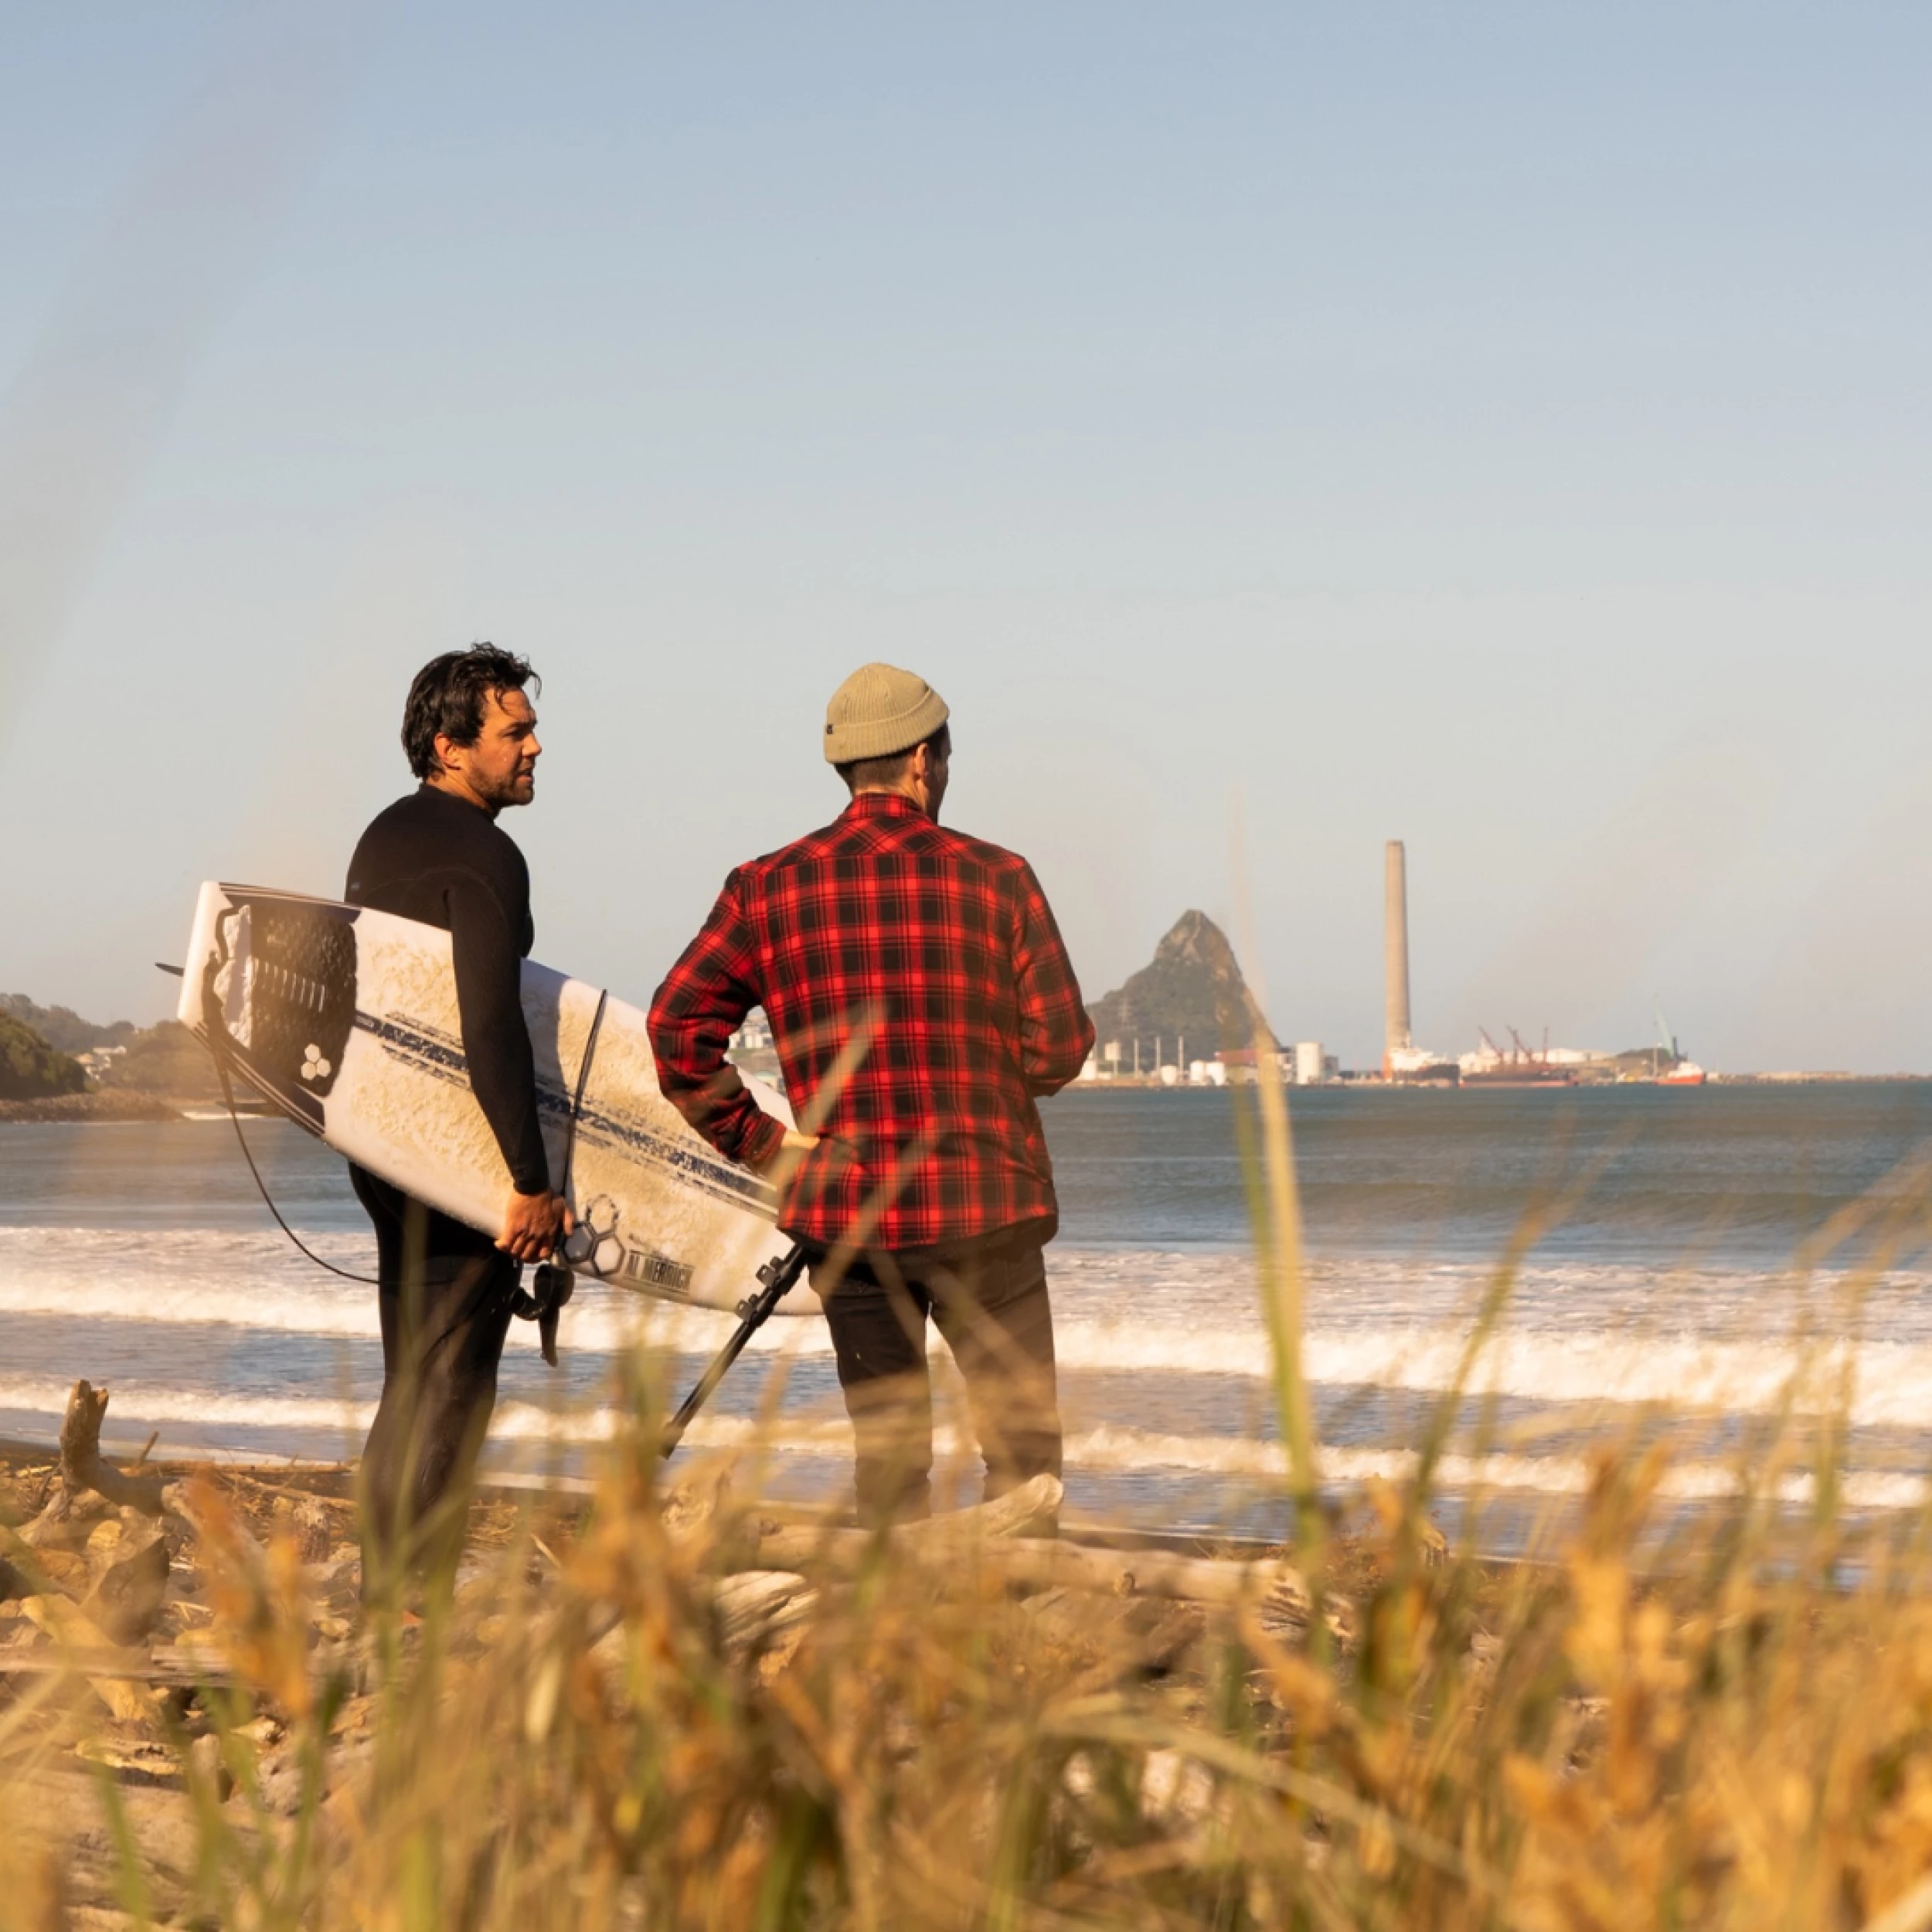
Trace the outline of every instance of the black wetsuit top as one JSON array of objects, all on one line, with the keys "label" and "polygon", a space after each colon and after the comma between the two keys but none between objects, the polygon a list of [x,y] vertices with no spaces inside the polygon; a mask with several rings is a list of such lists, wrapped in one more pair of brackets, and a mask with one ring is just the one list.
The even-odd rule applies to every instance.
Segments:
[{"label": "black wetsuit top", "polygon": [[382,812],[366,830],[351,859],[345,900],[451,931],[463,1045],[471,1087],[492,1126],[518,1191],[533,1194],[549,1187],[547,1162],[539,1129],[532,1049],[521,1006],[519,963],[534,944],[527,865],[516,845],[482,808],[426,784]]}]

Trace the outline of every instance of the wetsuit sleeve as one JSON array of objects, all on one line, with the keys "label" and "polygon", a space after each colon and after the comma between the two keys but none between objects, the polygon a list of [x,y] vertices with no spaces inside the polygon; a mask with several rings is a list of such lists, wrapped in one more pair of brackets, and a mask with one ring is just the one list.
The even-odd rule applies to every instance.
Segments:
[{"label": "wetsuit sleeve", "polygon": [[704,926],[671,970],[653,998],[648,1023],[661,1090],[695,1131],[719,1151],[747,1166],[761,1169],[776,1157],[783,1145],[783,1125],[759,1107],[726,1055],[731,1036],[762,999],[753,938],[743,913],[740,873],[732,873]]},{"label": "wetsuit sleeve", "polygon": [[1018,877],[1012,958],[1019,1006],[1021,1071],[1029,1091],[1036,1095],[1053,1094],[1077,1076],[1095,1042],[1094,1026],[1085,1011],[1078,983],[1049,903],[1029,866],[1021,864]]},{"label": "wetsuit sleeve", "polygon": [[472,1089],[492,1128],[518,1192],[528,1194],[547,1191],[550,1182],[537,1109],[532,1050],[520,1002],[521,918],[516,918],[484,879],[465,871],[452,875],[445,893],[464,1047]]}]

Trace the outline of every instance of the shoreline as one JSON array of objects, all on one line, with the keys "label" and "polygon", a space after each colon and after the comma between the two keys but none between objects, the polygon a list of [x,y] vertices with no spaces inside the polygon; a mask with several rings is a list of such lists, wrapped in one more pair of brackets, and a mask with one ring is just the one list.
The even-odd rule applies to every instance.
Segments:
[{"label": "shoreline", "polygon": [[[280,1460],[243,1452],[159,1455],[141,1462],[139,1444],[102,1442],[106,1461],[176,1481],[197,1472],[250,1485],[271,1494],[312,1495],[339,1502],[354,1502],[357,1464],[354,1461]],[[1074,1515],[1063,1518],[1057,1533],[1060,1539],[1088,1547],[1129,1552],[1138,1549],[1213,1560],[1254,1560],[1279,1554],[1284,1546],[1277,1539],[1184,1529],[1168,1529],[1115,1525],[1098,1519]],[[580,1515],[589,1509],[597,1485],[587,1477],[505,1471],[480,1475],[474,1492],[486,1512],[540,1502],[566,1516]],[[25,1519],[29,1492],[57,1475],[60,1455],[60,1442],[0,1435],[0,1522],[7,1519],[9,1504]],[[826,1529],[852,1528],[857,1520],[845,1506],[760,1496],[750,1505],[757,1517],[784,1526]],[[1502,1559],[1513,1566],[1522,1560]]]},{"label": "shoreline", "polygon": [[[169,1095],[97,1089],[83,1094],[43,1097],[29,1100],[0,1100],[0,1124],[111,1124],[229,1119],[229,1106],[222,1096]],[[279,1117],[252,1095],[236,1100],[233,1111],[243,1121]]]},{"label": "shoreline", "polygon": [[185,1107],[204,1103],[162,1098],[154,1095],[99,1091],[26,1100],[0,1100],[0,1124],[80,1124],[165,1121],[183,1118]]},{"label": "shoreline", "polygon": [[[1675,1094],[1721,1087],[1772,1088],[1915,1084],[1932,1082],[1932,1073],[1908,1072],[1872,1073],[1821,1071],[1712,1073],[1702,1088],[1646,1079],[1623,1080],[1581,1079],[1570,1082],[1464,1084],[1457,1082],[1391,1080],[1373,1075],[1299,1083],[1285,1080],[1281,1084],[1298,1096],[1316,1093],[1430,1093],[1573,1095],[1579,1093],[1661,1089]],[[1114,1091],[1219,1094],[1239,1090],[1257,1084],[1251,1080],[1169,1083],[1146,1076],[1123,1076],[1071,1081],[1051,1098]]]},{"label": "shoreline", "polygon": [[[226,1118],[226,1109],[219,1097],[175,1097],[98,1090],[91,1093],[0,1101],[0,1125],[163,1124],[211,1117]],[[1293,1088],[1298,1094],[1445,1092],[1539,1093],[1572,1095],[1587,1091],[1624,1091],[1658,1086],[1654,1081],[1580,1081],[1572,1083],[1465,1089],[1458,1086],[1364,1078],[1311,1083]],[[1795,1087],[1914,1084],[1932,1081],[1932,1073],[1730,1073],[1712,1077],[1709,1087],[1786,1089]],[[1128,1077],[1070,1083],[1053,1098],[1117,1092],[1224,1094],[1253,1083],[1231,1081],[1225,1086]],[[279,1118],[270,1110],[243,1103],[235,1109],[243,1120]]]}]

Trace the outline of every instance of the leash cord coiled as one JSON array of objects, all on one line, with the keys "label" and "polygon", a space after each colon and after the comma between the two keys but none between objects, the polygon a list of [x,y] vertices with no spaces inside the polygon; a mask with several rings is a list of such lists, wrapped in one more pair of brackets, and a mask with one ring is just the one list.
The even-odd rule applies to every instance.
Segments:
[{"label": "leash cord coiled", "polygon": [[234,1100],[225,1049],[216,1046],[211,1033],[209,1044],[228,1112],[242,1155],[264,1202],[272,1217],[296,1249],[315,1265],[346,1281],[362,1285],[382,1286],[379,1278],[359,1275],[325,1260],[309,1248],[283,1216],[272,1199],[245,1138]]},{"label": "leash cord coiled", "polygon": [[[510,1308],[515,1317],[539,1322],[540,1352],[547,1364],[556,1366],[556,1333],[560,1311],[572,1297],[575,1279],[567,1265],[553,1258],[539,1264],[534,1277],[535,1294],[526,1291],[519,1284],[512,1292]],[[557,1192],[568,1199],[571,1181],[576,1141],[587,1082],[608,999],[607,988],[600,992],[587,1036],[567,1119]]]},{"label": "leash cord coiled", "polygon": [[577,1134],[582,1113],[587,1081],[608,999],[607,988],[601,990],[587,1034],[573,1094],[570,1113],[567,1123],[561,1175],[558,1192],[567,1197],[571,1179]]}]

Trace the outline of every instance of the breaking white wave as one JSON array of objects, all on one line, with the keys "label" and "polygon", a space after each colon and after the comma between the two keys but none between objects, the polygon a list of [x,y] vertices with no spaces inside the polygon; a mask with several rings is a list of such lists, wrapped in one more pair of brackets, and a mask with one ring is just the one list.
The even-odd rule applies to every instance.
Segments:
[{"label": "breaking white wave", "polygon": [[[1474,1397],[1493,1394],[1543,1404],[1645,1405],[1690,1414],[1843,1414],[1853,1427],[1921,1429],[1932,1424],[1932,1343],[1883,1341],[1808,1345],[1795,1339],[1740,1340],[1628,1330],[1545,1332],[1508,1327],[1492,1335],[1470,1364],[1462,1387]],[[1303,1375],[1315,1386],[1377,1388],[1428,1396],[1450,1391],[1464,1374],[1468,1335],[1440,1326],[1404,1324],[1307,1334],[1302,1346]],[[1268,1342],[1261,1330],[1155,1329],[1136,1325],[1065,1324],[1056,1333],[1061,1366],[1094,1371],[1194,1372],[1268,1378],[1274,1372]]]},{"label": "breaking white wave", "polygon": [[[1526,1272],[1513,1310],[1472,1366],[1470,1392],[1560,1405],[1650,1404],[1687,1412],[1845,1413],[1854,1427],[1925,1428],[1932,1372],[1932,1332],[1924,1320],[1885,1319],[1885,1337],[1805,1350],[1791,1338],[1803,1304],[1777,1301],[1765,1277],[1710,1270],[1668,1278],[1667,1298],[1651,1274],[1627,1267],[1570,1265]],[[368,1287],[327,1277],[292,1251],[278,1234],[0,1229],[0,1321],[13,1315],[155,1326],[189,1335],[209,1327],[376,1342],[379,1335],[375,1296]],[[1271,1354],[1253,1301],[1252,1264],[1239,1253],[1070,1250],[1055,1256],[1057,1355],[1064,1370],[1161,1376],[1217,1375],[1257,1382],[1272,1374]],[[1319,1261],[1311,1270],[1304,1372],[1316,1386],[1385,1389],[1426,1396],[1451,1389],[1461,1369],[1468,1311],[1485,1277],[1476,1266],[1355,1257]],[[669,1307],[620,1291],[583,1284],[563,1318],[565,1345],[581,1352],[615,1352],[640,1342],[701,1354],[714,1349],[733,1324],[729,1315]],[[815,1299],[801,1289],[791,1299],[808,1318],[772,1324],[753,1340],[758,1352],[825,1358],[831,1346]],[[352,1271],[370,1265],[368,1238],[338,1233],[315,1237],[318,1253]],[[212,1393],[196,1400],[202,1419],[219,1420],[222,1404],[249,1399]]]},{"label": "breaking white wave", "polygon": [[[1279,1444],[1247,1439],[1155,1435],[1137,1430],[1103,1428],[1068,1438],[1065,1452],[1069,1466],[1095,1471],[1166,1468],[1251,1478],[1281,1478],[1287,1474],[1286,1459]],[[1478,1457],[1451,1453],[1438,1459],[1434,1484],[1444,1492],[1524,1492],[1568,1495],[1586,1493],[1596,1474],[1593,1463],[1582,1457],[1494,1454]],[[1345,1448],[1325,1445],[1317,1452],[1321,1478],[1325,1485],[1345,1489],[1378,1479],[1400,1484],[1414,1477],[1419,1459],[1413,1450]],[[1917,1509],[1932,1501],[1932,1485],[1919,1477],[1890,1471],[1853,1471],[1842,1479],[1839,1491],[1847,1506],[1863,1509]],[[1674,1501],[1717,1501],[1744,1494],[1745,1484],[1736,1467],[1717,1462],[1685,1461],[1666,1468],[1656,1492]],[[1770,1492],[1780,1502],[1804,1505],[1815,1500],[1815,1482],[1810,1473],[1798,1472],[1779,1478]]]},{"label": "breaking white wave", "polygon": [[[295,1252],[280,1234],[236,1234],[204,1230],[55,1230],[0,1228],[0,1315],[97,1320],[190,1329],[214,1326],[291,1335],[376,1341],[381,1334],[373,1285],[331,1276]],[[679,1308],[633,1293],[581,1283],[566,1318],[574,1346],[604,1352],[631,1346],[645,1332],[662,1345],[711,1349],[734,1322],[729,1314]],[[304,1236],[321,1259],[355,1275],[373,1273],[375,1247],[367,1236],[335,1233]],[[760,1338],[764,1348],[780,1348],[792,1332],[822,1328],[815,1321],[784,1320]],[[815,1314],[817,1302],[801,1292],[785,1310],[787,1315]]]},{"label": "breaking white wave", "polygon": [[[122,1439],[138,1429],[175,1424],[303,1432],[355,1430],[365,1434],[375,1412],[375,1403],[345,1396],[267,1395],[151,1386],[117,1379],[110,1389],[111,1404],[104,1430],[111,1438]],[[58,1420],[65,1410],[72,1385],[54,1379],[0,1379],[0,1410]]]},{"label": "breaking white wave", "polygon": [[[1641,1333],[1552,1334],[1506,1329],[1492,1338],[1478,1355],[1465,1386],[1472,1395],[1491,1393],[1549,1404],[1646,1404],[1681,1412],[1748,1414],[1843,1413],[1854,1427],[1923,1428],[1929,1421],[1926,1391],[1932,1384],[1932,1344],[1873,1341],[1805,1348],[1788,1340],[1739,1341]],[[1465,1346],[1465,1337],[1403,1328],[1330,1335],[1313,1333],[1304,1342],[1304,1372],[1316,1384],[1362,1385],[1434,1394],[1454,1386]]]},{"label": "breaking white wave", "polygon": [[[191,1424],[199,1431],[239,1429],[283,1437],[330,1438],[349,1448],[367,1431],[375,1406],[365,1401],[322,1397],[215,1396],[195,1391],[123,1385],[114,1390],[114,1420],[123,1431]],[[1070,1471],[1118,1475],[1146,1472],[1223,1477],[1237,1483],[1278,1482],[1287,1472],[1280,1444],[1246,1437],[1175,1434],[1110,1425],[1070,1432],[1064,1447]],[[1451,1452],[1437,1462],[1434,1485],[1443,1492],[1577,1496],[1587,1491],[1595,1471],[1585,1456],[1498,1452],[1478,1456]],[[847,1458],[852,1452],[851,1430],[842,1417],[785,1418],[777,1423],[713,1414],[698,1417],[685,1438],[690,1447],[785,1458]],[[499,1406],[490,1431],[495,1440],[579,1448],[613,1440],[634,1419],[607,1406],[556,1410],[514,1400]],[[1345,1491],[1376,1479],[1403,1483],[1415,1475],[1418,1458],[1411,1450],[1323,1446],[1318,1452],[1321,1481]],[[1843,1505],[1858,1510],[1917,1510],[1932,1504],[1932,1481],[1897,1471],[1852,1469],[1840,1482]],[[1665,1470],[1657,1493],[1671,1502],[1723,1502],[1744,1493],[1744,1475],[1734,1464],[1685,1459]],[[53,1382],[0,1382],[0,1410],[59,1416],[67,1389]],[[1779,1477],[1767,1493],[1784,1505],[1804,1506],[1815,1500],[1815,1478],[1801,1469]],[[972,1443],[943,1425],[935,1431],[935,1451],[941,1459],[972,1457]]]}]

